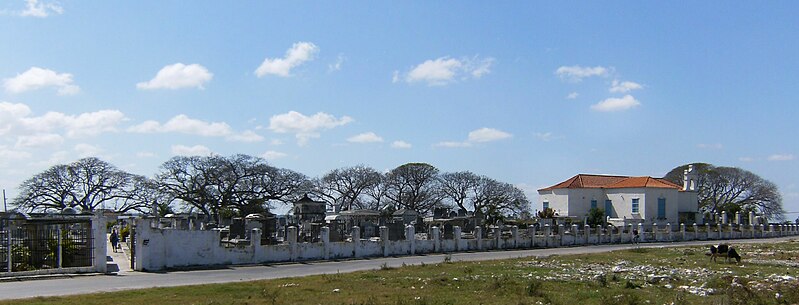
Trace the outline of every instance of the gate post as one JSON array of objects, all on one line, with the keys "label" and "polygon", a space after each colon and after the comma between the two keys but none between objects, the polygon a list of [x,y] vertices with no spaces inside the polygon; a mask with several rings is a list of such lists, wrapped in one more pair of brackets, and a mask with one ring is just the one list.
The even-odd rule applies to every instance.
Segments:
[{"label": "gate post", "polygon": [[57,268],[59,269],[63,268],[63,261],[62,232],[61,225],[58,225],[58,227],[56,231],[57,233]]}]

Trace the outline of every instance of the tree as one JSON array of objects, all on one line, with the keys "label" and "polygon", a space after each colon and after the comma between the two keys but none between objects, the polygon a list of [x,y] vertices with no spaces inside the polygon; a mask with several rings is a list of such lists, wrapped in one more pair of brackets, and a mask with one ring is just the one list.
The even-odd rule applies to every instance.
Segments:
[{"label": "tree", "polygon": [[215,218],[219,222],[220,212],[233,215],[245,215],[249,213],[258,213],[272,209],[272,202],[290,203],[311,190],[311,185],[306,176],[290,170],[278,168],[269,165],[261,158],[240,154],[229,157],[215,156],[174,157],[161,166],[162,170],[157,176],[160,188],[188,205],[201,211],[208,219]]},{"label": "tree", "polygon": [[455,205],[464,210],[474,210],[474,199],[477,187],[480,185],[481,177],[469,171],[461,171],[463,172],[447,173],[441,175],[441,185],[443,196]]},{"label": "tree", "polygon": [[421,214],[425,214],[437,204],[441,201],[440,184],[438,177],[439,170],[431,165],[424,163],[407,163],[392,170],[387,174],[386,181],[386,197],[399,207],[413,210]]},{"label": "tree", "polygon": [[85,211],[92,211],[107,204],[112,204],[117,212],[125,212],[131,210],[139,210],[144,207],[140,204],[129,200],[132,194],[131,190],[135,188],[133,175],[118,169],[109,163],[93,157],[81,159],[66,165],[56,165],[42,172],[23,182],[20,186],[21,194],[12,202],[20,208],[35,211],[45,211],[60,210],[67,207],[79,208]]},{"label": "tree", "polygon": [[[782,198],[775,184],[749,171],[734,167],[718,167],[708,164],[700,163],[693,166],[699,175],[696,185],[698,193],[700,210],[714,214],[722,211],[730,213],[742,212],[747,213],[751,211],[765,216],[770,219],[779,220],[784,220],[784,211],[782,207]],[[683,181],[683,172],[689,165],[682,165],[670,171],[664,178],[675,183],[682,185]]]},{"label": "tree", "polygon": [[476,195],[473,202],[475,213],[479,212],[483,214],[486,220],[490,223],[510,217],[517,216],[521,213],[528,210],[530,203],[523,191],[511,184],[497,181],[487,177],[482,176],[476,189]]},{"label": "tree", "polygon": [[592,207],[589,211],[587,218],[586,223],[587,224],[593,227],[597,225],[604,224],[606,218],[605,217],[605,211],[596,207]]},{"label": "tree", "polygon": [[333,170],[324,175],[321,179],[316,179],[315,184],[315,194],[320,197],[338,210],[361,209],[367,209],[376,210],[380,207],[376,203],[380,200],[369,200],[367,194],[368,190],[372,189],[381,183],[381,175],[375,170],[369,167],[358,165],[360,166],[349,167]]}]

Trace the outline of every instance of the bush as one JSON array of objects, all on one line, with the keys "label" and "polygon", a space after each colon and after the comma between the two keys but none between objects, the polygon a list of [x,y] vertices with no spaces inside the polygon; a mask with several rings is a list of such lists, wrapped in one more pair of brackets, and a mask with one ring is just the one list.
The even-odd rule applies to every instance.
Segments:
[{"label": "bush", "polygon": [[127,241],[127,238],[130,234],[130,226],[128,225],[121,229],[119,233],[121,241]]}]

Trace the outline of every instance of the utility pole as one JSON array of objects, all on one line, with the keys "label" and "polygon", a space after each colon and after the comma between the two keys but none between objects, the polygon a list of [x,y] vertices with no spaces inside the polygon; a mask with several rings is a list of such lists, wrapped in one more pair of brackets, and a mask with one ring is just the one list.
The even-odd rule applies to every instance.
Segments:
[{"label": "utility pole", "polygon": [[7,212],[7,208],[6,201],[7,200],[6,196],[5,189],[3,189],[3,200],[4,208],[4,212]]}]

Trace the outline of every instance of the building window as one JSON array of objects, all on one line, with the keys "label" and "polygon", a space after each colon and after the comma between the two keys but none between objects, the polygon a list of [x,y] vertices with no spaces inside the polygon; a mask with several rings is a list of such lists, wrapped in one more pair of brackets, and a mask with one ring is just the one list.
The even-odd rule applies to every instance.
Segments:
[{"label": "building window", "polygon": [[632,213],[639,213],[639,199],[637,198],[633,199],[632,200]]},{"label": "building window", "polygon": [[543,210],[545,210],[549,208],[549,202],[543,202]]},{"label": "building window", "polygon": [[593,199],[595,200],[591,200],[591,209],[593,209],[597,208],[597,200]]},{"label": "building window", "polygon": [[658,219],[666,219],[666,199],[664,198],[659,198],[658,201],[658,211],[657,216],[658,214]]},{"label": "building window", "polygon": [[612,200],[605,200],[605,217],[609,217],[612,216],[612,212],[613,208],[612,204]]}]

